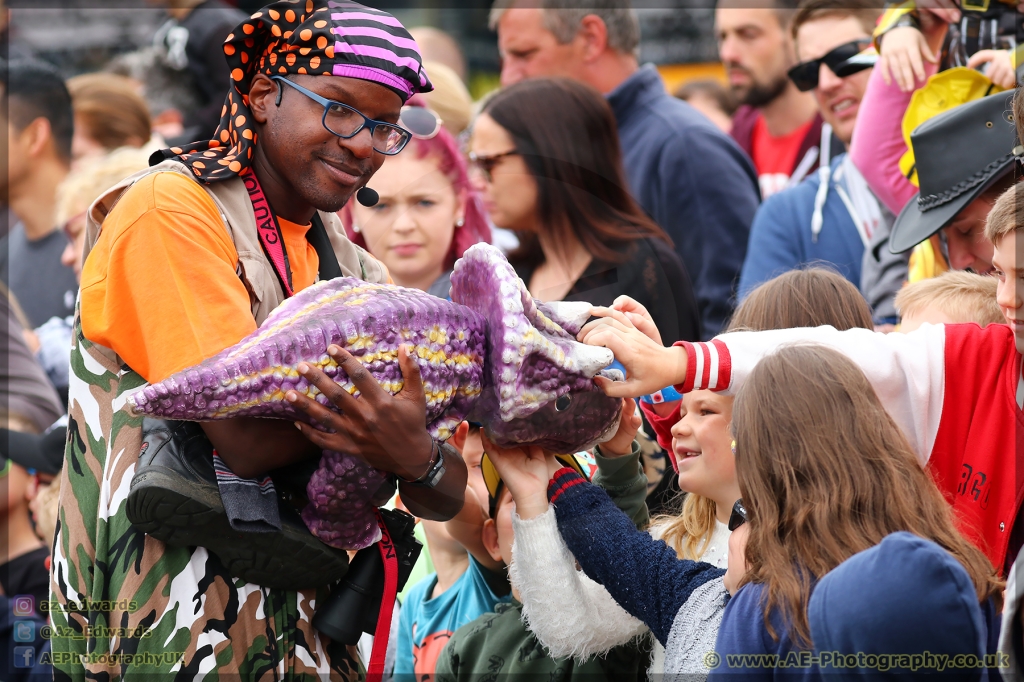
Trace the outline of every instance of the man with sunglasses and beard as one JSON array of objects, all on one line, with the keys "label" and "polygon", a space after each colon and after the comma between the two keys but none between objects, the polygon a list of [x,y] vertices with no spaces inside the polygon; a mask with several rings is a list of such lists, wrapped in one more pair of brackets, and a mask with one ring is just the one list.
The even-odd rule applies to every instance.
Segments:
[{"label": "man with sunglasses and beard", "polygon": [[799,182],[816,168],[822,122],[812,97],[798,89],[787,77],[787,70],[796,63],[792,41],[787,29],[794,14],[790,0],[775,0],[761,6],[743,0],[719,4],[714,18],[720,57],[726,68],[730,87],[742,105],[734,115],[731,136],[750,157],[756,169],[763,199]]},{"label": "man with sunglasses and beard", "polygon": [[[824,123],[818,170],[797,186],[774,195],[762,204],[754,221],[739,288],[741,299],[758,285],[778,275],[813,262],[827,262],[865,293],[872,305],[877,322],[896,315],[891,301],[905,274],[905,260],[900,258],[877,265],[871,248],[887,236],[894,218],[876,199],[845,150],[852,138],[858,111],[876,56],[869,52],[871,31],[880,12],[870,0],[803,0],[790,26],[799,63],[788,71],[794,87],[813,95]],[[831,156],[832,139],[841,143],[844,152]],[[865,263],[869,261],[868,282],[864,282]]]},{"label": "man with sunglasses and beard", "polygon": [[[398,20],[383,11],[337,0],[277,0],[237,26],[222,45],[232,78],[216,133],[211,138],[161,152],[153,167],[129,177],[100,196],[89,213],[80,299],[74,327],[67,450],[52,567],[53,660],[57,675],[157,679],[181,676],[354,680],[364,676],[355,648],[323,638],[311,622],[331,583],[347,566],[347,554],[315,539],[283,495],[288,483],[268,473],[319,459],[322,450],[287,421],[241,417],[202,423],[153,425],[130,412],[124,397],[130,390],[202,361],[250,334],[286,299],[321,279],[344,275],[379,284],[388,280],[386,268],[348,240],[336,212],[365,185],[387,157],[401,151],[412,135],[398,124],[402,106],[412,95],[432,90],[415,43]],[[299,401],[297,406],[334,431],[329,437],[347,441],[338,447],[393,475],[406,507],[419,517],[445,521],[461,509],[467,473],[458,451],[433,441],[425,426],[425,401],[416,364],[405,350],[397,351],[405,388],[390,396],[348,352],[333,357],[362,393],[358,405],[341,415]],[[328,396],[347,392],[308,367],[309,380]]]}]

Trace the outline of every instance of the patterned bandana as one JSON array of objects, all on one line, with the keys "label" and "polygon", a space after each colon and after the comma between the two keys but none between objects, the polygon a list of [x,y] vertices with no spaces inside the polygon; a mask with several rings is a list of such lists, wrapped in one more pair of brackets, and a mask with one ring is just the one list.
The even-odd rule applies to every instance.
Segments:
[{"label": "patterned bandana", "polygon": [[403,102],[416,93],[428,92],[433,89],[426,75],[416,43],[398,20],[387,13],[345,0],[280,0],[255,13],[226,38],[223,49],[231,71],[232,82],[214,138],[160,152],[162,158],[178,157],[189,167],[201,182],[210,183],[244,174],[251,165],[257,137],[249,108],[248,94],[253,77],[260,73],[267,75],[303,74],[348,77],[376,82],[399,94]]}]

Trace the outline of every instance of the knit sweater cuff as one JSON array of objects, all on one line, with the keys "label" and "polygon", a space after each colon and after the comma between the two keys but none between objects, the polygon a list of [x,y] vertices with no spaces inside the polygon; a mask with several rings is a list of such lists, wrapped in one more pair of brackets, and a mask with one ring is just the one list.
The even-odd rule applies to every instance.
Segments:
[{"label": "knit sweater cuff", "polygon": [[549,482],[548,491],[549,502],[555,504],[562,495],[568,490],[573,487],[586,482],[586,479],[570,467],[563,467],[554,474]]}]

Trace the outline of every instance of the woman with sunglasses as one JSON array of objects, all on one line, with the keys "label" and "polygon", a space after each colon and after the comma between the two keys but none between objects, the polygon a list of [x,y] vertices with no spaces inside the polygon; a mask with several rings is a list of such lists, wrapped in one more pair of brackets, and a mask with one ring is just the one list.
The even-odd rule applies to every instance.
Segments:
[{"label": "woman with sunglasses", "polygon": [[340,214],[353,242],[368,249],[371,254],[386,265],[394,282],[399,285],[423,290],[442,298],[449,297],[451,267],[468,247],[479,242],[490,242],[491,236],[476,193],[470,185],[466,163],[455,140],[436,113],[426,107],[419,96],[414,96],[403,109],[398,123],[412,134],[404,152],[387,159],[374,176],[371,184],[380,197],[376,205],[366,207],[351,199]]},{"label": "woman with sunglasses", "polygon": [[[1002,585],[988,559],[956,530],[950,509],[900,429],[885,410],[863,372],[836,350],[808,345],[784,347],[755,366],[736,398],[732,416],[736,439],[736,468],[742,500],[732,506],[729,573],[705,563],[678,559],[674,550],[637,529],[603,494],[569,469],[559,467],[550,454],[534,449],[489,450],[489,456],[516,500],[514,523],[528,523],[553,509],[560,534],[585,573],[603,586],[629,614],[645,623],[666,649],[665,673],[672,675],[710,673],[709,679],[765,680],[819,675],[817,663],[786,667],[791,653],[812,652],[807,612],[809,599],[817,580],[855,554],[876,545],[893,532],[906,531],[938,544],[965,567],[988,625],[989,652],[994,652]],[[734,531],[746,523],[742,568],[738,564],[741,536]],[[706,642],[711,629],[718,635],[713,652]],[[725,609],[726,584],[736,591]],[[767,659],[776,664],[755,667]]]},{"label": "woman with sunglasses", "polygon": [[666,342],[700,337],[698,310],[689,279],[665,232],[643,213],[630,195],[625,181],[615,119],[606,100],[588,86],[568,79],[535,78],[500,91],[485,104],[473,127],[470,157],[487,212],[496,226],[516,231],[521,246],[508,258],[535,298],[547,301],[574,300],[605,306],[624,293],[643,301],[658,323]]}]

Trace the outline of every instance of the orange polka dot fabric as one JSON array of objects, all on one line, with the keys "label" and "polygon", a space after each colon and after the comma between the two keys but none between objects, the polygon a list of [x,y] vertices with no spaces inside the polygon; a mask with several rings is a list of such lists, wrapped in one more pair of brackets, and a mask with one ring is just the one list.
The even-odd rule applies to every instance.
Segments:
[{"label": "orange polka dot fabric", "polygon": [[400,22],[388,13],[353,2],[334,0],[281,0],[263,8],[237,27],[224,41],[224,55],[231,69],[232,82],[223,108],[219,125],[212,138],[158,152],[160,158],[180,158],[202,183],[210,183],[244,174],[251,165],[255,146],[258,140],[249,108],[248,91],[255,74],[276,75],[299,74],[351,77],[378,83],[396,92],[404,102],[414,94],[432,91],[417,44]]}]

